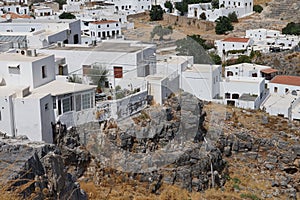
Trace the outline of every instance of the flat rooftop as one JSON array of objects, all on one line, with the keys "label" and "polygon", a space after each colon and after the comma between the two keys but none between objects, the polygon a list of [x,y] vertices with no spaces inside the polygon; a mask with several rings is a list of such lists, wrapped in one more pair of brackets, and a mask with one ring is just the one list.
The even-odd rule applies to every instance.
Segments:
[{"label": "flat rooftop", "polygon": [[268,66],[260,65],[249,63],[239,63],[241,64],[237,64],[228,66],[225,67],[226,71],[227,69],[236,68],[236,67],[245,69],[250,70],[258,69],[262,70],[263,69],[268,69],[272,67]]},{"label": "flat rooftop", "polygon": [[291,103],[296,97],[290,94],[284,95],[274,94],[270,94],[270,95],[267,100],[266,100],[262,106],[268,108],[278,108],[287,109],[289,108]]},{"label": "flat rooftop", "polygon": [[42,59],[53,55],[38,53],[37,52],[37,56],[29,56],[23,55],[19,53],[1,53],[0,56],[0,61],[18,62],[31,62]]},{"label": "flat rooftop", "polygon": [[137,52],[149,47],[153,46],[154,45],[143,44],[139,44],[127,42],[102,42],[96,44],[98,45],[94,46],[72,45],[66,45],[62,47],[58,47],[57,45],[50,46],[47,48],[45,49],[54,50],[61,50],[80,51],[90,51],[109,52],[123,52],[130,53]]},{"label": "flat rooftop", "polygon": [[32,94],[50,94],[54,96],[79,92],[89,90],[95,89],[97,87],[95,86],[87,85],[75,83],[59,81],[57,80],[55,80],[48,83],[33,90],[32,89]]},{"label": "flat rooftop", "polygon": [[208,73],[214,70],[219,68],[220,66],[221,65],[217,65],[201,64],[195,64],[193,65],[189,68],[186,69],[185,72],[195,72],[204,73]]},{"label": "flat rooftop", "polygon": [[246,101],[255,101],[258,96],[256,95],[246,94],[242,94],[239,99],[239,100]]},{"label": "flat rooftop", "polygon": [[224,82],[241,82],[256,83],[256,84],[261,82],[265,79],[264,78],[256,77],[247,77],[231,76],[226,78],[225,77]]}]

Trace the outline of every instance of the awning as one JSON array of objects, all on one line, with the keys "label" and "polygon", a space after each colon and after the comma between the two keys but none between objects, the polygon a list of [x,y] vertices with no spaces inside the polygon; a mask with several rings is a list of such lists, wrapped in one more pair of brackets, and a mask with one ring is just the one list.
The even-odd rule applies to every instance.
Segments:
[{"label": "awning", "polygon": [[269,74],[274,73],[279,71],[277,70],[272,68],[269,68],[261,70],[262,73]]}]

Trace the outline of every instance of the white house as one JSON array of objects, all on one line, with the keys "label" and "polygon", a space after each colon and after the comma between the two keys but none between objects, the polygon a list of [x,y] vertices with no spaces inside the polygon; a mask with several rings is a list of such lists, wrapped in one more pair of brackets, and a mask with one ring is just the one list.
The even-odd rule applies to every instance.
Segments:
[{"label": "white house", "polygon": [[2,1],[9,5],[14,4],[14,5],[19,4],[24,5],[28,5],[28,1],[26,0],[4,0]]},{"label": "white house", "polygon": [[282,95],[284,95],[290,92],[294,93],[295,92],[300,90],[300,77],[298,76],[294,76],[278,75],[271,80],[268,85],[269,85],[270,93],[276,93]]},{"label": "white house", "polygon": [[249,29],[251,30],[246,30],[246,38],[250,38],[254,41],[253,46],[253,50],[259,50],[265,53],[267,53],[271,50],[272,51],[276,46],[278,50],[282,50],[291,49],[297,45],[298,45],[299,41],[300,41],[300,37],[295,35],[286,35],[279,33],[281,32],[276,30],[262,29]]},{"label": "white house", "polygon": [[215,45],[217,49],[217,53],[220,57],[224,58],[225,56],[227,59],[231,57],[235,57],[238,55],[247,53],[247,51],[248,47],[252,45],[252,40],[248,38],[240,38],[231,37],[221,40],[217,40],[215,41]]},{"label": "white house", "polygon": [[0,14],[4,14],[5,13],[10,12],[23,15],[24,14],[29,14],[29,8],[28,6],[16,5],[5,5],[1,7],[0,8]]},{"label": "white house", "polygon": [[63,9],[61,9],[65,12],[79,12],[80,10],[80,6],[84,5],[84,2],[86,1],[82,0],[68,0],[65,2],[67,3],[63,5]]},{"label": "white house", "polygon": [[261,106],[261,108],[271,115],[276,115],[285,117],[291,120],[296,119],[300,119],[300,76],[292,76],[278,75],[270,81],[269,86],[270,91],[270,95],[269,95]]},{"label": "white house", "polygon": [[182,89],[185,91],[195,95],[197,98],[205,100],[210,101],[215,98],[217,98],[220,94],[220,83],[222,80],[222,67],[218,65],[196,64],[194,64],[186,69],[186,70],[182,72]]},{"label": "white house", "polygon": [[119,21],[109,20],[100,20],[102,21],[98,21],[90,22],[88,28],[89,26],[90,35],[92,39],[93,40],[100,41],[104,39],[111,38],[116,38],[121,36],[121,25]]},{"label": "white house", "polygon": [[266,98],[267,92],[265,88],[265,80],[264,78],[256,77],[235,77],[231,76],[226,78],[221,82],[220,87],[220,96],[224,98],[223,99],[224,104],[228,105],[232,105],[238,107],[248,109],[258,109],[261,104],[264,100]]},{"label": "white house", "polygon": [[81,35],[80,20],[56,20],[50,19],[52,20],[46,19],[19,19],[17,20],[13,20],[12,22],[0,23],[0,36],[15,36],[11,38],[13,39],[17,36],[21,36],[26,38],[25,41],[25,47],[34,48],[41,48],[60,41],[63,43],[73,44],[77,44],[81,43]]},{"label": "white house", "polygon": [[34,6],[34,16],[39,17],[48,16],[52,16],[54,13],[52,8],[44,6]]},{"label": "white house", "polygon": [[225,78],[232,76],[237,77],[235,76],[244,77],[262,77],[266,79],[264,80],[270,80],[276,75],[277,75],[278,70],[272,68],[268,66],[258,65],[259,64],[245,63],[240,63],[242,64],[238,64],[227,66],[225,68]]},{"label": "white house", "polygon": [[115,8],[115,12],[122,11],[126,11],[130,13],[131,14],[143,12],[147,10],[150,10],[151,8],[152,3],[151,0],[137,0],[139,1],[133,0],[108,0],[105,2],[114,4]]},{"label": "white house", "polygon": [[210,3],[189,4],[188,7],[188,17],[201,19],[200,14],[204,13],[206,17],[206,20],[210,21],[214,21],[221,16],[228,16],[229,13],[231,13],[235,12],[238,18],[244,17],[249,15],[252,14],[253,10],[253,0],[220,0],[219,3],[219,7],[218,9],[214,9]]},{"label": "white house", "polygon": [[49,54],[53,54],[57,57],[62,57],[66,58],[66,62],[68,65],[68,70],[70,74],[76,74],[81,77],[85,83],[89,83],[89,81],[84,73],[84,69],[89,69],[93,67],[96,62],[98,65],[102,66],[109,70],[108,81],[106,85],[114,87],[126,76],[143,77],[156,73],[156,54],[155,56],[156,46],[152,44],[144,44],[137,41],[119,40],[107,40],[96,44],[96,46],[76,45],[68,45],[58,46],[54,45],[47,48],[41,49],[39,51]]},{"label": "white house", "polygon": [[55,122],[59,120],[69,126],[75,125],[95,120],[94,115],[94,101],[95,87],[91,86],[64,82],[55,80],[55,64],[53,55],[37,54],[35,50],[27,50],[26,52],[14,53],[0,53],[0,131],[11,136],[26,135],[29,139],[37,141],[53,142],[53,137],[51,123]]}]

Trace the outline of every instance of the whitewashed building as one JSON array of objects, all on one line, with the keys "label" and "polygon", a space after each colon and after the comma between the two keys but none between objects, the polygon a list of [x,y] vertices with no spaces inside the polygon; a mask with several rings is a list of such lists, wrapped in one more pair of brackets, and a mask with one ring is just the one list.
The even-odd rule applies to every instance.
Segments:
[{"label": "whitewashed building", "polygon": [[95,120],[94,111],[94,101],[95,87],[91,86],[64,82],[55,80],[55,68],[54,55],[37,54],[35,50],[28,50],[24,53],[0,53],[0,131],[8,135],[13,136],[25,135],[31,140],[38,141],[53,142],[52,128],[51,123],[59,121],[69,126],[77,125]]},{"label": "whitewashed building", "polygon": [[95,63],[98,65],[102,66],[109,70],[108,82],[107,85],[114,87],[126,76],[139,77],[144,77],[148,75],[156,73],[156,54],[155,56],[156,46],[152,44],[144,44],[137,41],[119,40],[108,40],[97,43],[95,46],[77,45],[65,45],[61,46],[53,45],[47,48],[41,49],[38,51],[49,54],[53,54],[57,57],[64,57],[68,66],[68,70],[70,74],[76,74],[82,77],[84,83],[89,83],[89,81],[84,73],[84,69],[92,68]]},{"label": "whitewashed building", "polygon": [[276,115],[281,116],[287,118],[291,120],[296,119],[300,119],[300,76],[292,76],[278,75],[270,81],[269,86],[270,91],[270,95],[269,95],[261,106],[261,108],[271,115]]},{"label": "whitewashed building", "polygon": [[34,6],[33,13],[34,11],[34,16],[37,17],[50,16],[54,15],[54,12],[52,8],[45,6]]},{"label": "whitewashed building", "polygon": [[221,82],[220,87],[220,95],[223,99],[224,104],[238,107],[248,109],[259,109],[260,106],[266,97],[267,93],[267,91],[265,88],[265,80],[264,78],[256,77],[235,77],[231,76],[226,78]]},{"label": "whitewashed building", "polygon": [[81,44],[81,35],[80,20],[70,20],[36,19],[19,19],[17,20],[13,20],[12,22],[0,23],[0,36],[12,37],[12,39],[17,36],[21,37],[25,37],[25,47],[34,48],[41,48],[60,41],[63,43],[74,44]]},{"label": "whitewashed building", "polygon": [[227,66],[225,68],[225,78],[232,76],[237,77],[262,77],[266,79],[264,80],[270,80],[277,75],[278,72],[279,71],[268,66],[266,66],[250,63],[240,63],[242,64],[238,64]]},{"label": "whitewashed building", "polygon": [[[248,47],[250,47],[251,46],[253,42],[251,39],[247,38],[240,38],[231,37],[221,40],[216,40],[215,42],[215,46],[217,49],[217,53],[220,57],[224,59],[228,59],[234,57],[234,58],[242,54],[247,54]],[[238,51],[239,52],[234,52],[234,51]]]},{"label": "whitewashed building", "polygon": [[213,9],[211,3],[207,3],[191,4],[188,5],[188,17],[201,19],[200,14],[204,13],[206,17],[206,20],[210,21],[214,21],[221,16],[228,16],[229,13],[231,13],[235,12],[238,18],[244,17],[249,15],[253,13],[253,0],[220,0],[219,3],[219,9]]},{"label": "whitewashed building", "polygon": [[99,21],[89,22],[89,27],[90,35],[93,41],[94,40],[99,41],[107,39],[113,39],[117,38],[121,36],[121,26],[120,22],[112,20],[103,20]]},{"label": "whitewashed building", "polygon": [[262,29],[249,29],[251,30],[246,30],[246,38],[250,38],[254,41],[253,46],[253,50],[258,50],[264,53],[268,53],[270,51],[274,50],[274,48],[277,48],[279,52],[279,50],[286,50],[291,49],[296,46],[297,46],[300,41],[300,37],[295,35],[289,35],[281,34],[281,32],[276,30]]},{"label": "whitewashed building", "polygon": [[150,10],[151,8],[152,3],[151,0],[137,0],[139,1],[133,0],[108,0],[105,2],[114,4],[115,8],[115,12],[122,11],[126,11],[131,14],[137,13],[144,12],[147,10]]},{"label": "whitewashed building", "polygon": [[29,8],[28,6],[16,5],[5,5],[1,7],[0,8],[0,14],[4,14],[5,13],[10,12],[23,15],[24,14],[28,15],[29,13]]},{"label": "whitewashed building", "polygon": [[210,101],[215,98],[218,98],[220,94],[220,83],[222,80],[222,67],[219,65],[196,64],[195,64],[185,69],[187,70],[182,72],[182,89],[185,91],[195,95],[197,98],[205,100]]}]

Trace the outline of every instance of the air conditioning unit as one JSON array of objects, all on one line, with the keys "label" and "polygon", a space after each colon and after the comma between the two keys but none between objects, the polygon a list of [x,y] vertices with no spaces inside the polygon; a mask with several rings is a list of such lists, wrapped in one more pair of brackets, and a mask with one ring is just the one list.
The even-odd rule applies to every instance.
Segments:
[{"label": "air conditioning unit", "polygon": [[26,51],[27,56],[34,57],[36,57],[37,56],[36,49],[30,49]]}]

